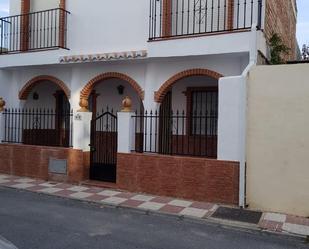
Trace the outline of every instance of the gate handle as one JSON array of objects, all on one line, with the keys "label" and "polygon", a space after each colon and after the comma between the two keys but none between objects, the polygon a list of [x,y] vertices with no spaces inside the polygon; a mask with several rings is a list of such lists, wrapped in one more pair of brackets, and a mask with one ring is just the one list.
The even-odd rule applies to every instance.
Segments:
[{"label": "gate handle", "polygon": [[96,148],[91,144],[89,144],[90,148],[91,153],[92,152],[95,152],[96,150]]}]

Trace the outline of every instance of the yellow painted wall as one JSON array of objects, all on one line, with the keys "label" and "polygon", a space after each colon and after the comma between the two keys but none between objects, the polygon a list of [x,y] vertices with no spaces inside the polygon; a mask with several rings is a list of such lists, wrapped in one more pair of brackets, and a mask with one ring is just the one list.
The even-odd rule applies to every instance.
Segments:
[{"label": "yellow painted wall", "polygon": [[309,216],[309,64],[300,64],[296,65],[259,66],[250,71],[248,85],[248,113],[247,136],[247,202],[250,209],[258,209],[299,215],[304,216]]}]

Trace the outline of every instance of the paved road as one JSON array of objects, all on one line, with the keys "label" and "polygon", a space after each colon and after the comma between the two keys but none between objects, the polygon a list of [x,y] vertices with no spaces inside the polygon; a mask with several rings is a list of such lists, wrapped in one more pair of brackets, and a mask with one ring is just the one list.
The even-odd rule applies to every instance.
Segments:
[{"label": "paved road", "polygon": [[182,220],[175,217],[151,214],[147,214],[133,210],[112,208],[54,197],[9,189],[0,188],[0,236],[11,242],[19,249],[77,249],[84,248],[95,249],[99,248],[110,249],[193,249],[241,249],[245,248],[256,249],[296,249],[309,248],[309,245],[305,244],[299,239],[256,232],[243,231],[224,227],[202,221]]}]

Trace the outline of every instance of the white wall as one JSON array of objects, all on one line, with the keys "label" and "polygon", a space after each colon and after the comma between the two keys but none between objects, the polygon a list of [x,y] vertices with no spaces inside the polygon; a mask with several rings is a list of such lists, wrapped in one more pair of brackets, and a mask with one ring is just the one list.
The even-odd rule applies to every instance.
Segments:
[{"label": "white wall", "polygon": [[194,57],[174,58],[155,60],[145,60],[114,62],[77,64],[45,66],[26,68],[17,68],[4,71],[9,72],[12,76],[6,82],[7,85],[16,87],[9,92],[12,96],[13,103],[18,103],[18,93],[27,81],[39,75],[50,75],[58,78],[64,82],[71,91],[71,105],[74,110],[79,109],[80,92],[89,81],[100,74],[108,72],[117,72],[125,74],[129,76],[135,80],[145,92],[144,108],[148,110],[155,110],[158,106],[154,101],[154,92],[158,90],[163,83],[176,74],[182,71],[194,68],[204,68],[218,72],[226,76],[233,76],[240,75],[246,66],[248,58],[244,55],[228,56],[204,56]]},{"label": "white wall", "polygon": [[245,145],[246,123],[246,78],[242,76],[235,77],[225,77],[219,79],[219,103],[218,126],[218,148],[217,154],[219,160],[237,161],[240,163],[239,176],[239,205],[244,207],[245,203]]},{"label": "white wall", "polygon": [[59,7],[60,0],[31,0],[30,3],[30,11],[33,12],[45,10],[57,8]]},{"label": "white wall", "polygon": [[[34,87],[30,93],[28,97],[24,102],[24,108],[35,108],[50,109],[55,110],[56,108],[56,99],[54,95],[52,94],[55,94],[57,90],[62,90],[56,85],[48,81],[42,81],[42,82]],[[38,94],[39,98],[38,100],[33,100],[33,96],[34,92]]]},{"label": "white wall", "polygon": [[186,91],[188,87],[201,87],[218,86],[218,81],[215,79],[209,77],[203,76],[194,76],[192,77],[188,77],[180,80],[175,84],[173,86],[171,90],[172,92],[172,109],[173,111],[177,111],[177,110],[181,112],[184,111],[186,112],[187,97],[186,97],[184,92]]},{"label": "white wall", "polygon": [[[110,112],[112,109],[116,115],[117,111],[121,111],[122,106],[122,102],[125,97],[128,96],[131,98],[132,102],[132,108],[135,112],[135,110],[139,112],[140,110],[140,103],[141,101],[138,95],[135,90],[130,84],[125,81],[117,79],[108,79],[110,80],[105,80],[98,83],[94,89],[99,96],[97,98],[97,112],[101,113],[102,108],[105,112],[106,111],[108,106]],[[117,87],[120,85],[124,86],[124,92],[121,96],[118,92]]]},{"label": "white wall", "polygon": [[[108,1],[108,7],[106,7],[106,2],[101,0],[93,0],[89,1],[79,0],[67,0],[67,10],[71,12],[68,18],[67,42],[69,50],[48,51],[36,53],[31,53],[12,55],[2,55],[0,59],[0,67],[9,67],[29,65],[58,64],[61,56],[69,55],[90,54],[139,50],[148,50],[148,57],[151,58],[179,56],[231,54],[235,54],[235,56],[240,53],[247,54],[250,50],[250,32],[238,32],[230,34],[224,34],[163,41],[148,42],[149,30],[149,2],[144,0],[129,0],[131,1],[118,0]],[[32,0],[34,10],[49,8],[55,6],[59,0]],[[11,0],[12,5],[11,12],[14,13],[20,9],[20,0]]]},{"label": "white wall", "polygon": [[140,50],[146,49],[148,37],[149,2],[144,0],[132,0],[128,1],[122,0],[117,0],[109,1],[107,6],[106,1],[98,0],[84,1],[86,0],[67,0],[67,10],[71,12],[68,22],[68,43],[72,54],[78,54],[89,53]]}]

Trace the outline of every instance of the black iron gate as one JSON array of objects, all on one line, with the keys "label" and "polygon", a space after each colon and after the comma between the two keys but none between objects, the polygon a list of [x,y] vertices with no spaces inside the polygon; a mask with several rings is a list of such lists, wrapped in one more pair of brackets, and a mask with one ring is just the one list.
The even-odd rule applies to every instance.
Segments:
[{"label": "black iron gate", "polygon": [[116,182],[116,175],[117,153],[117,116],[111,112],[107,111],[97,117],[91,121],[91,138],[90,173],[90,179],[95,180],[110,182]]}]

